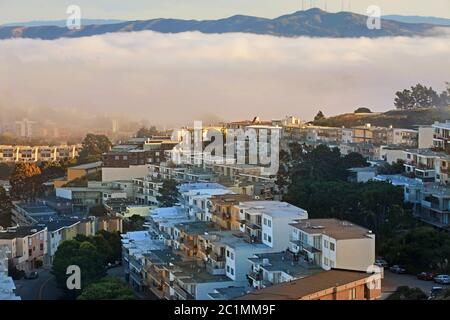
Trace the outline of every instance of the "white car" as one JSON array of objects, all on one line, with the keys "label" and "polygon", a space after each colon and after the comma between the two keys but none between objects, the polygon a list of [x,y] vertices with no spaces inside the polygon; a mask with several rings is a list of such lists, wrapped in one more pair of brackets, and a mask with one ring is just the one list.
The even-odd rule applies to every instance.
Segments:
[{"label": "white car", "polygon": [[441,284],[450,284],[450,276],[448,275],[437,275],[434,279],[435,282]]}]

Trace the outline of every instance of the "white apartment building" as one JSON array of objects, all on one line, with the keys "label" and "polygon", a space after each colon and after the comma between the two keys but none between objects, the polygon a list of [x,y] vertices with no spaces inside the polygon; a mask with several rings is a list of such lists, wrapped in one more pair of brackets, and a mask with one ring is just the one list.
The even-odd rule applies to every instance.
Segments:
[{"label": "white apartment building", "polygon": [[233,192],[228,189],[224,186],[220,184],[216,183],[192,183],[190,184],[185,184],[179,185],[178,189],[180,193],[180,202],[182,206],[188,213],[190,217],[195,217],[199,220],[204,221],[211,221],[212,217],[209,211],[211,207],[211,203],[210,198],[216,195],[233,194]]},{"label": "white apartment building", "polygon": [[306,210],[297,207],[285,202],[277,201],[251,201],[247,202],[242,202],[238,205],[241,223],[240,230],[256,242],[259,241],[276,251],[286,250],[289,246],[289,238],[290,228],[289,224],[299,220],[308,219],[308,214]]},{"label": "white apartment building", "polygon": [[301,254],[307,261],[324,269],[329,270],[334,268],[357,271],[366,271],[375,263],[375,236],[371,231],[347,221],[342,221],[335,219],[309,219],[302,220],[297,223],[292,224],[291,243],[290,250],[295,253]]}]

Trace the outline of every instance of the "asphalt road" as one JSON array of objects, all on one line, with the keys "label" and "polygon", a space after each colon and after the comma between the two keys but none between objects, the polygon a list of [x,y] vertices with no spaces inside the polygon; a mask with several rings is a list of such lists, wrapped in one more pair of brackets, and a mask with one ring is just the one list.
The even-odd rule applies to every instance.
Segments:
[{"label": "asphalt road", "polygon": [[401,274],[397,274],[393,273],[386,269],[384,273],[384,278],[382,282],[382,299],[386,298],[392,293],[400,286],[407,286],[413,288],[418,288],[422,290],[425,294],[429,295],[430,290],[435,286],[445,286],[443,285],[437,284],[433,281],[426,281],[417,279],[416,275]]},{"label": "asphalt road", "polygon": [[61,298],[62,294],[61,290],[57,286],[56,281],[53,275],[51,275],[49,270],[42,269],[38,270],[39,278],[35,279],[25,280],[27,279],[15,280],[16,289],[16,293],[24,300],[57,300]]}]

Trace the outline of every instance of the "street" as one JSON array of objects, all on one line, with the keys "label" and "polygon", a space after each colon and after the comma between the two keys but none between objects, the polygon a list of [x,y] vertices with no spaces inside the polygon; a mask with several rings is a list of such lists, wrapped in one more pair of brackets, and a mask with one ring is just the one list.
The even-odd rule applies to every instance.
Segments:
[{"label": "street", "polygon": [[39,271],[38,269],[39,277],[40,278],[27,280],[27,279],[15,280],[16,289],[16,293],[24,300],[57,300],[61,298],[62,294],[61,290],[57,287],[56,280],[53,275],[50,274],[50,270],[40,269]]},{"label": "street", "polygon": [[428,295],[433,286],[443,286],[441,285],[437,284],[433,281],[425,281],[417,279],[416,275],[400,274],[396,274],[389,271],[385,269],[384,274],[384,278],[382,282],[382,299],[385,299],[396,290],[397,287],[402,286],[408,286],[412,288],[417,288],[421,289],[424,293]]}]

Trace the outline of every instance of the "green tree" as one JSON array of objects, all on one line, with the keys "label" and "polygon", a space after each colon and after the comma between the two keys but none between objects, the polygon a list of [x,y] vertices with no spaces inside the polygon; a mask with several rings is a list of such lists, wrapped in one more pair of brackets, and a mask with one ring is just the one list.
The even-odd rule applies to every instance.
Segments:
[{"label": "green tree", "polygon": [[15,167],[11,175],[10,181],[11,187],[11,195],[13,199],[24,200],[32,200],[36,197],[40,190],[41,186],[41,171],[38,166],[34,163],[18,163]]},{"label": "green tree", "polygon": [[77,300],[135,300],[135,296],[133,291],[130,286],[121,280],[116,278],[106,277],[98,281],[90,284],[84,289],[82,291],[81,295],[78,296]]},{"label": "green tree", "polygon": [[428,298],[426,294],[419,288],[411,288],[407,286],[401,286],[397,288],[395,292],[388,297],[387,300],[427,300]]},{"label": "green tree", "polygon": [[138,138],[152,138],[150,137],[155,136],[160,135],[160,133],[155,126],[152,126],[148,128],[144,127],[142,127],[137,131],[136,136]]},{"label": "green tree", "polygon": [[91,216],[102,217],[106,216],[107,213],[105,208],[104,205],[97,205],[90,208],[89,209],[89,215]]},{"label": "green tree", "polygon": [[177,183],[174,179],[170,179],[164,181],[162,186],[157,197],[157,201],[158,201],[161,207],[170,207],[175,205],[178,201],[179,192],[177,188]]},{"label": "green tree", "polygon": [[395,107],[398,109],[407,110],[405,109],[410,109],[414,108],[415,103],[414,99],[410,90],[406,89],[402,90],[404,91],[400,91],[396,92],[396,96],[394,102]]},{"label": "green tree", "polygon": [[318,121],[324,119],[325,119],[325,117],[322,111],[319,111],[315,117],[314,116],[314,121]]},{"label": "green tree", "polygon": [[11,212],[12,204],[11,199],[4,188],[0,185],[0,227],[6,228],[10,226],[11,226]]},{"label": "green tree", "polygon": [[359,107],[361,108],[357,108],[354,112],[355,114],[362,113],[372,113],[370,109],[365,107]]},{"label": "green tree", "polygon": [[387,163],[386,163],[381,166],[379,166],[378,171],[379,174],[390,175],[399,174],[403,172],[404,172],[404,160],[398,159],[397,162],[391,164]]},{"label": "green tree", "polygon": [[360,154],[355,152],[351,152],[343,157],[343,164],[344,168],[348,169],[349,168],[361,167],[365,167],[369,165],[366,159]]},{"label": "green tree", "polygon": [[445,102],[441,101],[445,98],[445,93],[442,93],[441,96],[431,87],[425,86],[419,83],[418,85],[412,86],[410,90],[406,89],[402,91],[398,91],[395,98],[394,103],[397,109],[402,109],[425,108],[436,107],[440,106]]},{"label": "green tree", "polygon": [[109,151],[112,145],[110,141],[107,136],[103,135],[87,134],[85,138],[82,143],[82,149],[80,152],[78,159],[78,163],[82,164],[87,163],[99,161],[102,159],[102,154]]},{"label": "green tree", "polygon": [[448,262],[450,258],[450,235],[443,231],[438,231],[430,227],[417,227],[395,235],[386,240],[381,246],[381,250],[384,256],[389,263],[403,265],[408,272],[415,273],[421,272],[425,270],[434,271],[438,273],[450,273],[450,268]]},{"label": "green tree", "polygon": [[81,288],[85,288],[91,283],[96,281],[103,277],[105,273],[104,255],[91,243],[87,241],[81,242],[74,240],[69,240],[63,242],[58,248],[55,254],[54,261],[52,267],[52,272],[61,288],[66,288],[66,283],[68,275],[66,275],[67,266],[74,265],[79,266],[81,271]]},{"label": "green tree", "polygon": [[0,180],[9,180],[12,173],[14,169],[15,164],[5,163],[0,163]]},{"label": "green tree", "polygon": [[124,233],[132,231],[137,231],[144,230],[143,226],[145,222],[145,218],[139,215],[134,215],[125,220],[124,221],[123,229]]}]

